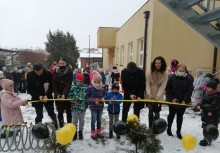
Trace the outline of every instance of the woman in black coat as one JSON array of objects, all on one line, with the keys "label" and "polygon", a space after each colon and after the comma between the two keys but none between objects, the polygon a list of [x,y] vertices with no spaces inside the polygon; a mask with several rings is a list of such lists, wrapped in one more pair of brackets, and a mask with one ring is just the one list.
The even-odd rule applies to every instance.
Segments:
[{"label": "woman in black coat", "polygon": [[[57,99],[66,99],[67,96],[72,84],[73,77],[73,73],[69,66],[64,58],[61,57],[58,62],[58,67],[57,67],[54,69],[53,78],[54,98]],[[63,116],[64,110],[66,110],[67,118],[67,122],[70,123],[72,122],[71,107],[71,103],[67,101],[56,101],[56,105],[58,113],[58,119],[60,127],[60,128],[63,127],[64,123],[64,119]]]},{"label": "woman in black coat", "polygon": [[[189,104],[190,101],[191,103],[191,96],[193,89],[193,84],[189,77],[187,75],[187,67],[184,65],[180,64],[179,66],[178,64],[178,68],[174,75],[170,76],[168,80],[167,86],[166,88],[167,100],[171,102],[183,104]],[[167,134],[170,136],[173,136],[171,129],[172,124],[175,116],[177,113],[177,129],[176,133],[178,138],[181,139],[182,139],[181,130],[183,120],[183,116],[185,112],[186,108],[182,106],[176,106],[170,105],[169,107],[168,124]]]}]

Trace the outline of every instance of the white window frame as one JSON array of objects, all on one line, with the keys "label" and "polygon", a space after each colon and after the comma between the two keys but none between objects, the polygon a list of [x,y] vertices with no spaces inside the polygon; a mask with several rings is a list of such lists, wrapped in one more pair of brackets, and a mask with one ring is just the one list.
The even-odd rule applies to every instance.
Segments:
[{"label": "white window frame", "polygon": [[143,69],[143,65],[144,53],[144,39],[142,38],[143,39],[139,39],[139,67],[142,67]]},{"label": "white window frame", "polygon": [[120,63],[121,61],[120,65],[124,65],[124,46],[121,46],[121,58]]},{"label": "white window frame", "polygon": [[129,59],[128,57],[130,63],[131,62],[133,61],[134,50],[133,52],[133,42],[132,42],[128,44],[128,48],[129,52],[128,50],[129,55]]}]

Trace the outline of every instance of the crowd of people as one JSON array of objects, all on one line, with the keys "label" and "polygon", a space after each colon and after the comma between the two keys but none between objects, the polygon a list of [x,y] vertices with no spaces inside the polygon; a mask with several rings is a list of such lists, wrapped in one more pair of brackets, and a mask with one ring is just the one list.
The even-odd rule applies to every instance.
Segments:
[{"label": "crowd of people", "polygon": [[[22,68],[11,70],[3,68],[0,72],[0,85],[2,89],[0,93],[1,103],[1,119],[5,125],[22,123],[23,119],[20,106],[29,104],[27,99],[21,100],[16,93],[21,92],[26,92],[32,96],[33,101],[39,100],[39,102],[32,103],[36,113],[35,123],[42,122],[43,116],[43,107],[45,107],[56,129],[60,128],[64,126],[64,113],[66,113],[66,119],[67,123],[73,123],[79,131],[74,135],[74,140],[78,139],[83,141],[83,135],[86,109],[90,107],[91,113],[91,138],[95,140],[100,137],[103,137],[101,126],[102,116],[104,105],[108,105],[107,109],[109,116],[109,138],[114,138],[112,124],[119,120],[120,108],[122,102],[122,121],[126,122],[129,110],[133,100],[145,99],[158,101],[165,100],[172,103],[191,104],[192,98],[195,102],[195,107],[193,108],[195,112],[201,111],[202,128],[209,124],[214,124],[217,128],[220,118],[220,91],[218,87],[219,80],[209,73],[203,73],[202,69],[197,69],[195,78],[191,75],[191,71],[186,66],[175,59],[172,60],[170,66],[167,66],[165,59],[159,55],[152,61],[150,70],[146,73],[133,62],[129,62],[126,67],[120,73],[115,65],[111,71],[102,69],[92,70],[87,63],[82,72],[80,68],[74,70],[62,56],[58,61],[54,61],[48,70],[45,70],[42,64],[38,63],[34,64],[28,63],[26,68]],[[186,110],[185,106],[169,105],[169,113],[167,117],[168,126],[167,131],[168,136],[173,136],[172,129],[172,124],[176,115],[177,128],[176,133],[178,138],[182,140],[181,130],[183,121],[183,117]],[[142,102],[135,102],[133,105],[133,113],[139,117],[141,108],[148,107],[149,111],[148,118],[149,126],[147,127],[152,128],[154,120],[160,118],[161,104]],[[205,146],[210,145],[205,139],[200,141],[200,145]],[[130,102],[124,102],[120,101],[116,102],[113,100],[130,100]],[[121,139],[119,135],[116,135],[117,139]],[[55,114],[55,108],[59,114]],[[122,90],[119,89],[121,84]]]}]

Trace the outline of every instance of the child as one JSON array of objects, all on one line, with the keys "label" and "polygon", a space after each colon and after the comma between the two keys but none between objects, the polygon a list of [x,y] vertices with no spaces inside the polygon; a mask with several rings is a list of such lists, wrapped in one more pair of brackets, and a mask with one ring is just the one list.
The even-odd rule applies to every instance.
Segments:
[{"label": "child", "polygon": [[[102,138],[101,123],[102,116],[104,104],[103,101],[107,91],[106,92],[105,87],[102,83],[102,78],[98,71],[93,70],[92,73],[93,77],[91,83],[91,85],[89,85],[86,91],[86,99],[92,100],[94,100],[89,102],[89,107],[91,110],[91,137],[94,141],[95,140],[99,137]],[[95,129],[95,125],[97,121],[97,129]]]},{"label": "child", "polygon": [[[114,102],[108,101],[110,102],[105,102],[108,104],[108,108],[107,109],[109,113],[109,137],[110,139],[113,138],[113,123],[117,122],[119,118],[120,108],[120,106],[121,102]],[[119,92],[119,85],[118,83],[114,83],[112,86],[112,91],[107,94],[106,99],[107,100],[122,100],[123,98],[122,94],[120,93]],[[116,135],[117,139],[120,139],[120,136],[118,135]]]},{"label": "child", "polygon": [[[78,131],[79,136],[79,140],[83,140],[83,134],[84,124],[85,120],[84,120],[86,108],[87,108],[87,103],[84,101],[74,101],[74,103],[71,103],[71,109],[72,113],[73,123],[76,127],[77,130],[77,128],[78,120],[79,122],[79,133]],[[86,88],[84,86],[84,75],[81,73],[76,73],[76,78],[75,76],[76,84],[72,86],[68,94],[68,98],[71,99],[85,99],[85,92]],[[74,137],[74,140],[78,139],[77,138],[77,132]]]},{"label": "child", "polygon": [[202,96],[203,98],[206,94],[206,85],[209,81],[213,79],[214,76],[212,74],[208,73],[207,73],[204,78],[204,80],[202,84],[202,91],[203,91]]},{"label": "child", "polygon": [[[202,123],[202,128],[206,127],[205,126],[205,125],[212,124],[216,126],[217,127],[219,123],[219,119],[220,105],[219,100],[220,102],[220,93],[217,89],[218,82],[214,80],[210,80],[206,85],[206,94],[205,96],[199,104],[198,103],[197,109],[202,109],[202,113],[201,117]],[[211,145],[211,142],[209,143],[204,139],[200,141],[199,145],[204,146]]]},{"label": "child", "polygon": [[16,125],[19,123],[24,123],[23,118],[20,107],[21,106],[27,105],[28,103],[26,99],[25,100],[21,100],[17,95],[16,93],[12,91],[13,89],[13,81],[8,79],[2,79],[1,81],[0,79],[0,84],[3,89],[0,93],[1,103],[1,110],[2,120],[3,124],[8,125],[12,125],[10,124]]}]

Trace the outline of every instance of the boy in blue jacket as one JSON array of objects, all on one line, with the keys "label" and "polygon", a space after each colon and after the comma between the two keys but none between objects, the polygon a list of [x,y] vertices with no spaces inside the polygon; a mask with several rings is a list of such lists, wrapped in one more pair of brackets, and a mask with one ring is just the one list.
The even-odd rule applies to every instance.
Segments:
[{"label": "boy in blue jacket", "polygon": [[[113,138],[113,123],[117,122],[119,120],[120,106],[121,102],[114,102],[110,101],[105,103],[108,104],[108,108],[107,109],[109,113],[109,137],[110,139]],[[123,98],[122,94],[120,93],[119,92],[119,88],[120,88],[118,83],[114,83],[112,86],[112,90],[110,93],[109,91],[106,97],[106,100],[122,100]],[[120,136],[118,135],[116,135],[117,139],[120,139]]]}]

